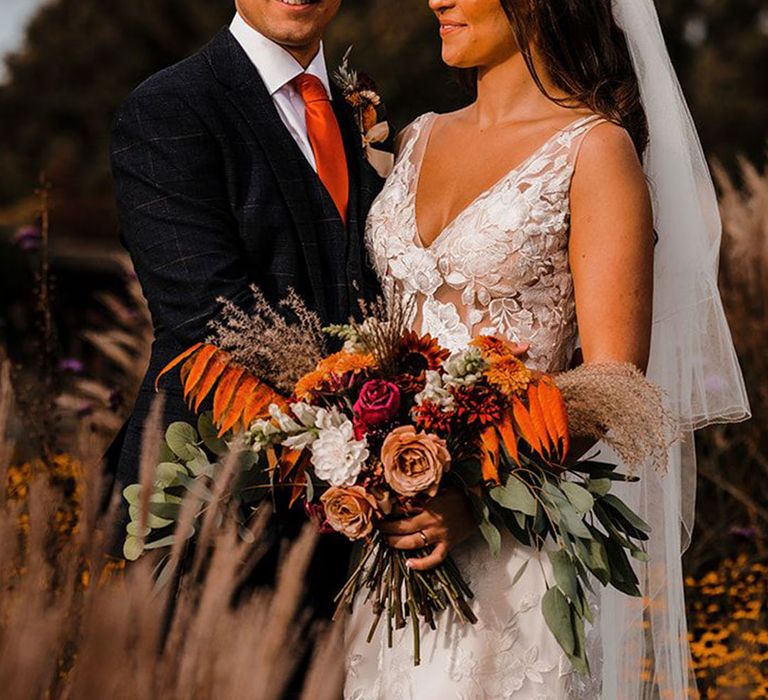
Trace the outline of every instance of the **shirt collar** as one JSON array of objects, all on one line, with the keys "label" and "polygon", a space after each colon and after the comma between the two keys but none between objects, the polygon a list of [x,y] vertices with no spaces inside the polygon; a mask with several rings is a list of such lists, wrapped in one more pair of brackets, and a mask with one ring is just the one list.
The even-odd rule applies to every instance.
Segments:
[{"label": "shirt collar", "polygon": [[270,95],[274,95],[295,78],[305,72],[320,79],[330,97],[332,93],[322,43],[317,54],[305,71],[295,58],[285,49],[264,36],[251,26],[237,12],[230,26],[230,31],[246,53],[258,71]]}]

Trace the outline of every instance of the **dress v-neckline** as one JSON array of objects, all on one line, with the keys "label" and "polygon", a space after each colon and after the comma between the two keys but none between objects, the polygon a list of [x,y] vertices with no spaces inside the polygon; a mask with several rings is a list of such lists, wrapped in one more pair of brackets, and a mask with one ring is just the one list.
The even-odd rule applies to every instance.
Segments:
[{"label": "dress v-neckline", "polygon": [[425,138],[426,142],[423,148],[418,162],[415,167],[414,180],[413,184],[414,190],[411,198],[412,218],[415,236],[414,243],[420,248],[426,251],[430,251],[482,200],[492,193],[514,175],[523,171],[530,163],[550,146],[559,136],[578,127],[599,115],[592,114],[578,118],[557,131],[516,165],[502,175],[499,179],[483,190],[455,215],[437,234],[429,244],[425,244],[421,234],[417,216],[418,206],[419,188],[424,160],[429,147],[434,126],[439,117],[437,113],[432,112],[424,116],[429,119],[428,128],[424,131],[420,128],[414,137],[409,157],[411,157],[416,146],[421,138]]}]

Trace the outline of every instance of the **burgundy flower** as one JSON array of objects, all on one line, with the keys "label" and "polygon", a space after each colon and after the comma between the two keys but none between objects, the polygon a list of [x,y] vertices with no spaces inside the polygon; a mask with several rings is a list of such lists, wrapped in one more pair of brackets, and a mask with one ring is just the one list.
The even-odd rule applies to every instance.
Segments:
[{"label": "burgundy flower", "polygon": [[329,534],[335,532],[335,531],[330,525],[327,519],[324,506],[321,504],[305,502],[305,511],[308,517],[315,525],[320,533],[321,534]]},{"label": "burgundy flower", "polygon": [[399,388],[393,383],[381,380],[372,380],[365,383],[361,390],[357,401],[354,405],[355,416],[366,426],[374,426],[391,420],[400,410],[401,396]]}]

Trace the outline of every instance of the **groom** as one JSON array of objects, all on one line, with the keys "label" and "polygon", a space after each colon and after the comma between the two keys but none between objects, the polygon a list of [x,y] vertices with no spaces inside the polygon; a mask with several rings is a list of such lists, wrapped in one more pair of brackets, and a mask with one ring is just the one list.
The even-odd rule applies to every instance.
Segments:
[{"label": "groom", "polygon": [[[321,37],[339,9],[341,0],[237,0],[236,19],[197,54],[151,77],[129,96],[118,112],[113,133],[112,157],[123,244],[129,250],[152,315],[155,335],[149,367],[132,415],[106,457],[118,486],[138,481],[142,428],[155,395],[154,382],[163,367],[184,350],[207,336],[206,325],[218,313],[220,296],[247,307],[254,283],[275,303],[294,288],[326,324],[345,322],[358,308],[358,299],[376,297],[376,282],[365,255],[363,232],[366,215],[383,182],[364,158],[361,135],[342,94],[330,83]],[[180,386],[170,381],[166,387],[165,423],[194,420],[185,405]],[[326,609],[331,602],[316,590],[312,604]],[[324,542],[321,547],[338,550],[340,543]]]}]

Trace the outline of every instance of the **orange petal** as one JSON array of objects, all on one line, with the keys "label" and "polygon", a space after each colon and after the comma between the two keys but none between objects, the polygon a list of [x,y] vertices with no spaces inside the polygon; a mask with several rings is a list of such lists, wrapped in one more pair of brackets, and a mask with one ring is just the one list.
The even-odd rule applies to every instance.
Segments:
[{"label": "orange petal", "polygon": [[244,372],[242,368],[232,365],[224,372],[214,396],[213,413],[213,418],[214,424],[220,427],[222,422],[224,411],[228,408],[238,384]]},{"label": "orange petal", "polygon": [[519,465],[519,459],[517,443],[517,438],[515,434],[512,418],[509,412],[506,412],[501,423],[496,427],[501,438],[503,444],[508,454],[513,461]]},{"label": "orange petal", "polygon": [[208,364],[204,375],[200,381],[195,391],[195,397],[194,410],[198,411],[200,406],[204,400],[212,390],[224,371],[226,370],[230,363],[230,356],[223,351],[219,351],[213,356]]},{"label": "orange petal", "polygon": [[234,392],[231,402],[222,417],[222,423],[219,431],[224,434],[239,422],[249,399],[260,383],[249,374],[244,373]]},{"label": "orange petal", "polygon": [[513,414],[520,436],[538,453],[543,457],[543,452],[542,447],[535,430],[530,415],[522,402],[518,397],[513,398]]},{"label": "orange petal", "polygon": [[499,459],[499,443],[496,428],[491,426],[484,430],[481,436],[482,440],[483,453],[482,468],[482,477],[484,482],[500,483],[498,467]]},{"label": "orange petal", "polygon": [[[299,470],[296,477],[296,482],[293,488],[289,508],[292,508],[305,492],[307,479],[311,478],[306,473],[303,462],[299,466]],[[303,475],[304,479],[304,484],[301,483]]]},{"label": "orange petal", "polygon": [[539,388],[539,397],[547,422],[548,430],[551,424],[553,440],[561,445],[560,455],[561,462],[566,457],[570,446],[570,438],[567,415],[567,410],[561,392],[551,377],[544,377],[541,381]]},{"label": "orange petal", "polygon": [[184,397],[187,399],[199,383],[205,372],[209,362],[218,351],[216,347],[212,345],[204,345],[196,354],[190,367],[184,382]]},{"label": "orange petal", "polygon": [[205,344],[200,342],[199,342],[183,352],[168,364],[163,369],[157,376],[155,384],[155,389],[158,390],[159,380],[166,374],[172,370],[182,362],[191,356]]},{"label": "orange petal", "polygon": [[538,394],[538,388],[537,383],[530,383],[528,390],[528,405],[531,422],[542,447],[548,453],[553,452],[553,444],[549,434]]},{"label": "orange petal", "polygon": [[302,450],[283,449],[279,462],[280,470],[280,480],[284,482],[287,481],[299,462],[299,461],[304,455],[304,451]]}]

